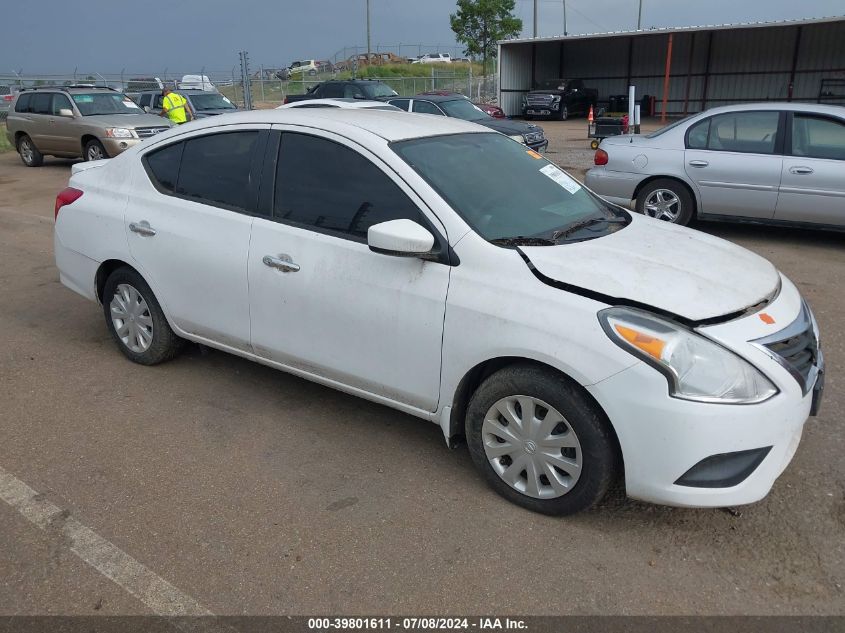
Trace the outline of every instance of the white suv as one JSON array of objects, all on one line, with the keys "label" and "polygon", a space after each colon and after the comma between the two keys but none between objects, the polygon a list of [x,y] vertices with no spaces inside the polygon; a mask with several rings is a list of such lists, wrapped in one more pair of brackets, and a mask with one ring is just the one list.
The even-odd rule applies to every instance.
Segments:
[{"label": "white suv", "polygon": [[450,54],[446,53],[430,53],[421,56],[412,63],[428,64],[433,63],[451,63],[452,61]]},{"label": "white suv", "polygon": [[[186,340],[202,343],[389,406],[439,425],[450,445],[463,436],[480,474],[503,496],[533,511],[565,515],[593,505],[623,471],[629,496],[683,507],[748,504],[765,496],[796,451],[805,419],[818,407],[824,371],[816,321],[794,285],[765,260],[721,239],[631,213],[603,201],[537,153],[497,132],[459,119],[374,110],[303,108],[238,113],[204,120],[163,133],[109,161],[74,165],[69,185],[56,202],[55,253],[62,284],[102,305],[106,324],[120,350],[132,361],[151,366],[176,356]],[[320,434],[308,425],[297,425],[300,433]]]}]

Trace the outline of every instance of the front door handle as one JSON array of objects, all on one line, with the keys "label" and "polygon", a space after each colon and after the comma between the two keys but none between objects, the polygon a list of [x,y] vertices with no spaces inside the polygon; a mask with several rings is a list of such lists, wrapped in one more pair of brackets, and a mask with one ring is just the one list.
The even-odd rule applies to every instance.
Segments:
[{"label": "front door handle", "polygon": [[803,166],[797,166],[789,168],[790,173],[798,175],[807,175],[813,173],[813,169],[809,167]]},{"label": "front door handle", "polygon": [[701,168],[709,165],[709,161],[699,160],[691,160],[688,164],[693,167]]},{"label": "front door handle", "polygon": [[300,270],[300,266],[291,260],[290,256],[284,254],[277,257],[269,255],[265,255],[262,260],[265,265],[272,268],[275,268],[283,272],[297,272]]},{"label": "front door handle", "polygon": [[138,234],[142,236],[149,237],[156,235],[156,230],[151,227],[147,221],[142,221],[138,223],[129,223],[129,230]]}]

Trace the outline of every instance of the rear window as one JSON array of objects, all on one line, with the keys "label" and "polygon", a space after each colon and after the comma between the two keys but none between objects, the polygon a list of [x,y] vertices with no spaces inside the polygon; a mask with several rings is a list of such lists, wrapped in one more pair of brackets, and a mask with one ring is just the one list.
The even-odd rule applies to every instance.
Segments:
[{"label": "rear window", "polygon": [[370,98],[381,98],[385,97],[398,96],[398,93],[385,84],[379,83],[373,83],[365,85],[365,91]]}]

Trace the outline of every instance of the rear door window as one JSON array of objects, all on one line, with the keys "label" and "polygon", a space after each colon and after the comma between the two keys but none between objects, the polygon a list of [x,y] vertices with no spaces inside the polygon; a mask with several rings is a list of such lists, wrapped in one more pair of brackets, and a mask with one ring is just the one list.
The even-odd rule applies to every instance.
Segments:
[{"label": "rear door window", "polygon": [[410,198],[380,169],[366,157],[345,146],[326,139],[298,133],[283,133],[277,169],[274,209],[274,217],[285,222],[365,242],[369,226],[385,221],[404,218],[423,223],[420,211]]},{"label": "rear door window", "polygon": [[250,199],[250,175],[253,157],[259,134],[258,130],[220,133],[188,139],[185,143],[175,193],[200,202],[205,202],[239,210],[247,210],[252,206]]},{"label": "rear door window", "polygon": [[775,154],[780,113],[776,111],[767,111],[763,112],[740,112],[724,114],[711,117],[707,148],[711,150],[763,154]]},{"label": "rear door window", "polygon": [[389,104],[397,107],[408,112],[410,101],[409,99],[394,99],[389,101]]},{"label": "rear door window", "polygon": [[52,93],[45,93],[41,92],[32,94],[32,100],[30,105],[29,112],[35,114],[50,114],[51,110]]},{"label": "rear door window", "polygon": [[710,126],[710,120],[709,118],[694,125],[689,129],[687,139],[687,147],[690,149],[707,149],[708,137]]},{"label": "rear door window", "polygon": [[343,88],[340,84],[334,83],[328,83],[322,85],[319,89],[319,93],[321,97],[330,98],[338,98],[343,97]]},{"label": "rear door window", "polygon": [[795,113],[792,118],[792,155],[804,157],[838,160],[845,160],[845,122],[828,118]]},{"label": "rear door window", "polygon": [[28,113],[31,101],[31,93],[24,93],[19,96],[15,108],[15,112],[22,113]]},{"label": "rear door window", "polygon": [[444,116],[444,113],[434,104],[430,102],[426,101],[418,100],[414,100],[413,105],[413,112],[417,113],[432,114],[437,115]]}]

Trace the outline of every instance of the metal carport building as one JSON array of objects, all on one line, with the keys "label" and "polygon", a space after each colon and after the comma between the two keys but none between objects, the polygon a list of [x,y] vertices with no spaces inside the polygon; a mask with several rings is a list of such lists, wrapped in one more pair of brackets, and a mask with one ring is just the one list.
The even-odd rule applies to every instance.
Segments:
[{"label": "metal carport building", "polygon": [[636,86],[638,101],[644,94],[656,97],[655,114],[661,114],[664,95],[667,115],[676,115],[697,112],[712,106],[751,101],[788,100],[845,104],[845,16],[827,18],[712,26],[701,26],[510,40],[499,42],[499,103],[508,115],[520,115],[522,96],[540,81],[553,78],[584,79],[587,86],[599,90],[599,103],[607,103],[610,96],[627,94],[629,84]]}]

